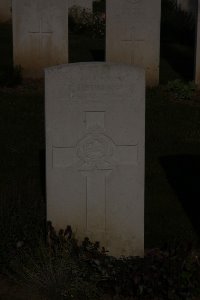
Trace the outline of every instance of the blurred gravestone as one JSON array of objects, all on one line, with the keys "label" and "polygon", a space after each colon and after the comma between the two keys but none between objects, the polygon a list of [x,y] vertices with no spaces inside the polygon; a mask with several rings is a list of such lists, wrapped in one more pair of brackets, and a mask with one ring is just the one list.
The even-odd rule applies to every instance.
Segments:
[{"label": "blurred gravestone", "polygon": [[14,63],[16,65],[21,65],[23,69],[23,76],[28,77],[39,78],[43,76],[43,69],[46,67],[60,64],[68,62],[68,33],[67,0],[13,0],[12,6],[13,16],[13,41]]},{"label": "blurred gravestone", "polygon": [[109,250],[111,255],[117,256],[122,255],[143,255],[144,247],[144,149],[145,127],[145,88],[144,73],[142,69],[127,65],[120,65],[104,63],[76,63],[57,67],[48,68],[45,73],[46,155],[47,201],[47,217],[57,229],[65,228],[67,224],[71,225],[78,239],[82,239],[87,236],[93,241],[98,241]]},{"label": "blurred gravestone", "polygon": [[1,0],[0,3],[0,22],[6,22],[11,20],[11,0]]},{"label": "blurred gravestone", "polygon": [[197,29],[196,33],[197,31],[196,38],[196,54],[195,71],[196,69],[195,74],[195,82],[198,86],[199,89],[200,87],[200,0],[198,0],[198,10],[197,25]]},{"label": "blurred gravestone", "polygon": [[147,85],[153,86],[158,84],[159,80],[160,31],[161,5],[161,0],[153,0],[149,1],[143,0],[106,0],[106,60],[109,62],[116,62],[132,64],[138,66],[144,67],[146,70],[146,77]]}]

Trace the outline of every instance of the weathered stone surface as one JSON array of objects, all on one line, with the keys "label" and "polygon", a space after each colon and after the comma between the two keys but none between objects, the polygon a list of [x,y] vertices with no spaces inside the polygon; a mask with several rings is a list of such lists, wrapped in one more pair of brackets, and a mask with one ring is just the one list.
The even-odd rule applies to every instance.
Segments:
[{"label": "weathered stone surface", "polygon": [[60,64],[68,62],[68,35],[67,0],[13,0],[12,6],[13,16],[13,43],[14,61],[15,65],[21,65],[23,69],[23,75],[26,77],[31,77],[35,78],[43,76],[43,69],[46,67]]},{"label": "weathered stone surface", "polygon": [[161,4],[161,0],[153,0],[149,1],[143,0],[106,0],[106,58],[107,62],[126,63],[146,68],[146,77],[147,85],[153,86],[158,84],[159,80],[160,30]]},{"label": "weathered stone surface", "polygon": [[65,228],[67,224],[71,225],[78,238],[82,239],[87,235],[93,242],[97,240],[110,251],[111,255],[143,255],[144,247],[144,150],[145,128],[145,82],[143,69],[127,65],[121,65],[102,63],[77,63],[46,69],[45,76],[46,154],[47,204],[47,218],[52,221],[57,229]]},{"label": "weathered stone surface", "polygon": [[12,20],[11,19],[11,0],[0,0],[0,22],[4,22]]},{"label": "weathered stone surface", "polygon": [[196,45],[196,53],[195,70],[195,82],[198,86],[199,90],[200,88],[200,0],[198,0],[198,13],[197,24],[197,28]]}]

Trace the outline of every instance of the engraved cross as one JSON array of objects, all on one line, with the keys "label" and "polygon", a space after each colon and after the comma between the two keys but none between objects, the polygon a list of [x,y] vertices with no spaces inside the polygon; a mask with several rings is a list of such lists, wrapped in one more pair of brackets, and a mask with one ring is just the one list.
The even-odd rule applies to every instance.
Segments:
[{"label": "engraved cross", "polygon": [[105,111],[86,111],[84,123],[85,123],[86,135],[75,145],[71,147],[53,147],[53,168],[62,168],[75,167],[85,178],[86,223],[87,230],[98,231],[106,231],[107,215],[106,211],[107,209],[107,178],[117,164],[137,164],[138,157],[138,149],[137,144],[131,145],[118,145],[109,137],[105,133],[105,127],[104,123],[105,119]]},{"label": "engraved cross", "polygon": [[42,40],[44,36],[49,36],[53,33],[52,31],[48,31],[47,29],[47,31],[43,30],[43,22],[42,18],[40,18],[39,25],[39,30],[33,31],[29,31],[29,34],[33,35],[31,36],[35,36],[39,37],[39,52],[41,55],[42,45]]},{"label": "engraved cross", "polygon": [[124,39],[121,40],[123,44],[124,43],[129,47],[130,57],[130,63],[133,64],[135,63],[135,51],[136,43],[143,43],[144,41],[144,39],[142,38],[136,38],[135,29],[133,26],[131,29],[127,29],[130,34],[128,38]]}]

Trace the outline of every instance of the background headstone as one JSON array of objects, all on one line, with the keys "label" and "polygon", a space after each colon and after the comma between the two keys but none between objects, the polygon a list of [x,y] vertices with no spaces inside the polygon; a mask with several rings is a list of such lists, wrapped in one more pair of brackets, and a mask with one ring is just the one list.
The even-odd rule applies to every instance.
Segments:
[{"label": "background headstone", "polygon": [[67,224],[71,225],[78,238],[82,239],[87,236],[93,241],[98,241],[109,250],[111,255],[143,255],[144,247],[144,149],[145,127],[145,82],[143,69],[127,65],[119,65],[103,63],[76,63],[63,66],[46,69],[45,75],[46,121],[46,167],[47,189],[47,217],[57,229],[65,228]]},{"label": "background headstone", "polygon": [[16,65],[21,65],[23,69],[23,76],[28,77],[43,77],[43,68],[50,66],[56,65],[68,62],[68,15],[67,0],[13,0],[12,8],[13,16],[13,41],[14,63]]},{"label": "background headstone", "polygon": [[198,86],[199,89],[200,87],[200,0],[198,0],[198,11],[197,26],[196,43],[196,53],[195,70],[195,82]]},{"label": "background headstone", "polygon": [[0,22],[4,22],[12,20],[11,19],[11,0],[0,0]]},{"label": "background headstone", "polygon": [[161,7],[161,0],[153,0],[149,1],[143,0],[106,0],[106,60],[109,62],[116,62],[132,64],[138,66],[144,67],[146,70],[146,77],[147,85],[153,86],[158,84],[159,80],[159,67],[160,45],[160,29]]}]

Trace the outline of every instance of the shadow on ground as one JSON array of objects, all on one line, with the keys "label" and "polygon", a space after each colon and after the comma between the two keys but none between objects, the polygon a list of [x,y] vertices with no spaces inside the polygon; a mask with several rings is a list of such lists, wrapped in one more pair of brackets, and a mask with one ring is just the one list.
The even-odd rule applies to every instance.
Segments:
[{"label": "shadow on ground", "polygon": [[171,156],[165,156],[160,158],[161,164],[165,171],[169,182],[173,188],[179,199],[182,205],[192,224],[194,229],[198,235],[200,240],[200,155],[173,155]]}]

